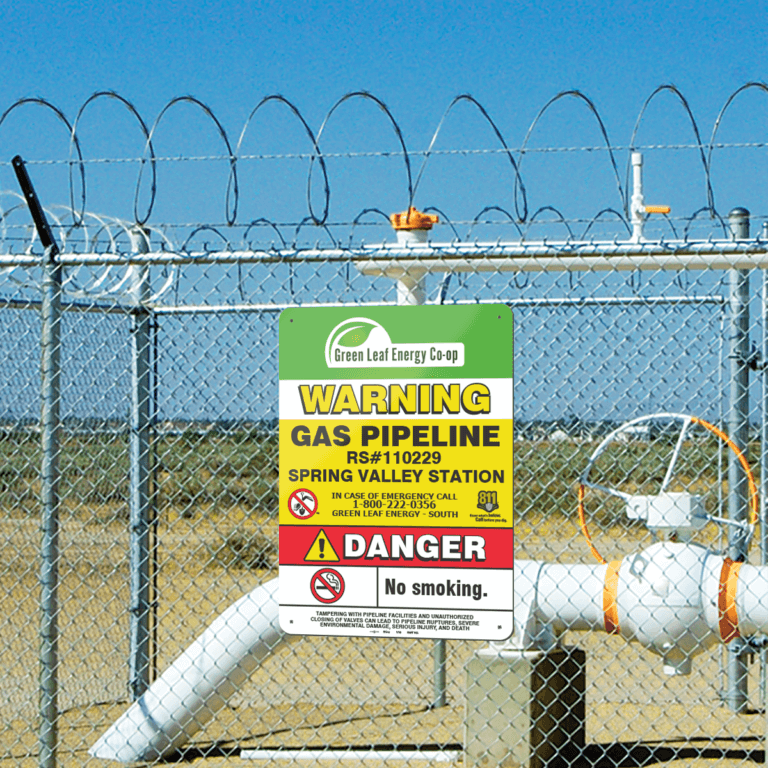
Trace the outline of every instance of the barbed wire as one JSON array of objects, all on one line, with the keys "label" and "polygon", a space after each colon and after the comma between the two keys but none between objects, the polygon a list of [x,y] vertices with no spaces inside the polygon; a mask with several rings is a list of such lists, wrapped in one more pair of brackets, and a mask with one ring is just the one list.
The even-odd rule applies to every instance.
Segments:
[{"label": "barbed wire", "polygon": [[[292,286],[294,265],[310,255],[314,261],[330,258],[349,267],[353,260],[386,244],[386,234],[368,245],[363,238],[354,241],[355,227],[386,227],[386,233],[392,235],[388,216],[379,209],[365,209],[352,221],[330,222],[317,227],[308,216],[300,221],[276,223],[264,218],[241,225],[191,223],[187,225],[141,225],[156,260],[151,302],[172,296],[174,305],[178,304],[181,275],[186,265],[205,264],[208,257],[214,257],[217,263],[234,265],[238,290],[243,304],[247,303],[244,286],[246,263],[287,263],[291,272],[288,279]],[[86,212],[75,227],[76,212],[63,205],[46,210],[61,247],[61,253],[70,257],[62,287],[63,295],[74,301],[131,301],[135,276],[131,266],[135,248],[136,224]],[[432,241],[434,251],[447,257],[473,247],[472,257],[494,254],[501,240],[475,237],[475,229],[487,224],[511,228],[513,237],[504,238],[505,247],[517,244],[524,249],[546,246],[552,254],[571,255],[586,245],[604,247],[607,254],[627,241],[632,227],[620,211],[607,208],[590,218],[567,218],[553,206],[542,206],[520,225],[511,212],[497,206],[488,206],[471,219],[454,221],[439,212],[454,237]],[[32,223],[10,223],[0,217],[0,255],[5,256],[0,275],[0,295],[40,291],[44,253]],[[697,248],[713,242],[711,224],[708,238],[692,238],[692,228],[709,211],[705,206],[691,216],[663,217],[672,238],[659,236],[652,242],[675,251],[690,243]],[[624,237],[596,238],[593,229],[606,217],[622,226]],[[542,237],[535,226],[558,225],[560,237]],[[718,215],[715,226],[720,240],[728,239],[726,222]],[[440,295],[447,291],[451,273],[445,273]],[[315,243],[301,234],[310,226]],[[15,209],[22,212],[26,204],[22,201]],[[757,235],[756,241],[765,242],[766,237]],[[463,237],[458,227],[468,227]],[[250,239],[260,229],[262,235]],[[275,236],[265,240],[263,233]],[[323,246],[317,237],[321,233]]]},{"label": "barbed wire", "polygon": [[[183,254],[193,250],[260,250],[278,245],[299,248],[322,231],[333,247],[352,244],[356,228],[375,230],[384,242],[394,236],[387,214],[378,209],[366,209],[353,220],[330,221],[318,227],[308,216],[299,221],[274,221],[264,218],[237,225],[220,222],[208,223],[191,221],[142,225],[143,230],[156,241],[153,247],[158,250]],[[487,206],[473,218],[453,220],[437,208],[430,206],[424,211],[440,213],[442,224],[450,228],[451,236],[432,239],[436,242],[468,243],[478,239],[476,232],[479,227],[491,226],[512,233],[504,239],[525,241],[531,238],[532,228],[553,225],[564,228],[556,239],[565,243],[595,240],[594,228],[607,218],[620,224],[619,231],[629,235],[631,231],[630,223],[617,209],[605,208],[592,217],[566,217],[553,206],[542,206],[523,223],[518,223],[510,212],[499,206]],[[137,225],[131,222],[86,212],[80,224],[74,225],[75,212],[63,206],[56,206],[63,214],[46,209],[62,246],[72,252],[132,253],[132,246],[128,241],[120,248],[117,241],[121,238],[129,238]],[[34,226],[29,222],[10,223],[0,216],[0,254],[41,252]],[[711,238],[708,210],[705,206],[689,216],[664,215],[658,220],[666,223],[674,239],[688,239],[694,225],[706,215],[706,226]],[[724,220],[718,214],[716,228],[722,237],[727,234]],[[270,246],[262,235],[251,238],[260,230],[277,236]],[[754,220],[768,219],[768,212],[751,214]],[[88,219],[97,226],[95,234],[89,234]],[[312,226],[303,242],[299,236],[308,226]],[[376,219],[367,221],[361,217],[376,213]],[[200,242],[200,235],[209,235],[212,240]],[[468,228],[464,236],[458,231],[460,227]],[[27,208],[23,202],[15,210]],[[218,243],[219,247],[211,247],[211,242]],[[498,214],[500,218],[491,218],[491,214]],[[333,230],[345,233],[336,235]]]},{"label": "barbed wire", "polygon": [[[259,228],[271,229],[276,232],[276,228],[293,228],[306,226],[308,219],[298,220],[273,220],[263,218],[231,225],[223,221],[204,222],[195,220],[171,222],[154,222],[152,227],[167,230],[203,230],[207,228],[225,228],[245,230],[251,230]],[[481,225],[508,226],[512,229],[520,224],[512,218],[497,219],[480,215],[494,211],[503,215],[509,213],[499,206],[488,206],[474,218],[452,219],[433,206],[427,206],[423,212],[442,213],[441,224],[471,227]],[[621,213],[611,208],[604,209],[592,216],[563,216],[552,206],[542,206],[539,211],[551,209],[553,217],[536,216],[534,224],[577,224],[594,225],[611,213],[616,220],[626,221]],[[386,222],[382,219],[366,221],[360,218],[331,220],[322,226],[344,228],[379,228],[383,226],[391,229],[389,215],[377,209],[366,209],[360,214],[376,213],[386,217]],[[702,209],[696,212],[699,216],[666,214],[662,217],[669,222],[689,223],[701,215]],[[28,222],[9,223],[4,226],[6,231],[33,232],[33,225]],[[750,211],[750,217],[755,220],[768,219],[768,208],[764,211]],[[6,234],[5,240],[17,239],[24,242],[28,242],[29,237],[20,235],[16,238]],[[115,220],[125,227],[135,226],[134,222]],[[532,215],[526,223],[531,223]],[[87,212],[89,216],[94,214]]]},{"label": "barbed wire", "polygon": [[[678,151],[704,149],[753,149],[768,148],[768,142],[721,142],[712,144],[696,144],[692,143],[680,144],[639,144],[634,147],[629,145],[597,146],[512,147],[508,149],[492,148],[468,148],[421,150],[411,150],[407,153],[412,157],[417,156],[460,156],[505,155],[511,153],[540,154],[606,152],[672,150]],[[381,151],[367,151],[323,152],[323,158],[330,159],[404,158],[403,151]],[[237,156],[238,162],[253,161],[310,160],[317,157],[312,153],[273,153],[269,154],[242,154]],[[233,156],[220,154],[210,155],[181,155],[173,156],[155,156],[155,163],[210,162],[230,161]],[[140,157],[105,157],[103,158],[83,158],[82,165],[139,164],[147,161]],[[55,159],[30,159],[25,161],[28,165],[43,166],[69,166],[81,161]],[[11,167],[11,161],[0,161],[0,166]]]},{"label": "barbed wire", "polygon": [[[70,207],[74,213],[73,226],[79,226],[87,209],[88,191],[87,168],[96,165],[133,164],[139,167],[134,189],[133,224],[149,223],[158,195],[157,165],[164,163],[221,162],[229,165],[224,198],[224,220],[227,225],[250,223],[237,220],[242,196],[238,168],[245,161],[294,160],[307,162],[306,199],[308,221],[316,225],[328,225],[332,184],[327,159],[388,158],[402,159],[405,179],[404,208],[409,210],[433,159],[440,156],[504,156],[507,160],[512,182],[514,218],[520,226],[529,223],[531,212],[522,168],[525,155],[564,153],[606,153],[615,180],[619,207],[628,219],[629,192],[628,185],[629,163],[623,180],[615,156],[620,152],[673,150],[698,152],[706,186],[708,215],[715,219],[717,213],[711,175],[716,150],[767,148],[768,142],[723,142],[717,140],[725,115],[742,95],[751,90],[768,95],[768,84],[750,81],[733,92],[726,100],[713,125],[709,141],[703,140],[701,128],[685,96],[673,85],[660,85],[644,102],[636,119],[629,143],[612,144],[606,124],[593,100],[577,89],[556,93],[537,113],[520,144],[511,144],[487,108],[469,94],[461,94],[452,100],[442,116],[426,149],[408,150],[402,128],[389,107],[375,95],[361,90],[345,94],[331,106],[315,132],[296,105],[278,93],[264,98],[250,111],[236,141],[210,106],[190,95],[171,99],[152,121],[146,120],[132,102],[114,91],[99,91],[86,100],[71,121],[58,106],[42,98],[18,99],[0,115],[0,130],[11,115],[25,108],[40,108],[50,112],[65,129],[69,143],[69,157],[28,160],[30,164],[68,167]],[[141,137],[143,148],[140,156],[85,157],[83,131],[95,103],[108,99],[121,106]],[[331,126],[336,124],[336,113],[360,103],[373,105],[399,146],[392,150],[327,152],[321,146]],[[158,130],[168,122],[170,115],[183,105],[190,107],[212,126],[223,151],[175,156],[158,156],[155,147]],[[603,139],[601,145],[533,147],[533,140],[546,113],[557,103],[573,103],[577,109],[585,110]],[[282,153],[243,153],[242,148],[249,131],[267,105],[283,108],[299,126],[308,146],[307,151]],[[651,103],[663,95],[671,96],[689,123],[694,141],[687,143],[636,143]],[[442,149],[436,146],[449,119],[461,103],[478,113],[491,130],[497,146]],[[322,178],[319,199],[313,199],[313,184],[318,169]],[[414,158],[422,161],[416,173],[411,167]]]},{"label": "barbed wire", "polygon": [[[507,228],[524,241],[532,226],[558,225],[565,228],[567,234],[559,239],[565,242],[588,240],[591,232],[600,222],[609,219],[621,225],[619,231],[631,234],[630,222],[621,212],[608,207],[589,217],[577,216],[566,217],[554,206],[542,206],[521,225],[510,212],[499,206],[486,206],[474,218],[452,219],[439,209],[431,205],[424,210],[440,214],[442,223],[451,229],[452,236],[433,239],[442,242],[471,242],[475,228],[490,225],[497,228]],[[301,220],[272,221],[266,217],[235,225],[224,222],[160,222],[144,228],[147,232],[164,234],[157,244],[160,249],[184,253],[189,250],[188,245],[197,235],[208,233],[216,240],[229,245],[233,243],[256,243],[256,249],[263,247],[263,237],[252,240],[248,237],[259,230],[272,232],[285,247],[290,241],[295,244],[299,233],[309,225],[313,226],[311,233],[316,234],[318,230],[309,216]],[[336,243],[345,238],[331,235],[333,229],[341,229],[348,233],[347,240],[352,241],[354,229],[361,228],[391,231],[389,216],[379,209],[365,209],[353,220],[331,220],[319,227]],[[7,222],[0,217],[0,243],[22,245],[30,252],[34,250],[36,234],[31,222]],[[675,238],[687,236],[679,234],[676,225],[680,225],[681,233],[688,233],[696,222],[706,215],[707,227],[711,228],[708,207],[702,207],[690,215],[665,214],[657,220],[671,228]],[[82,225],[74,226],[74,211],[58,205],[65,212],[61,219],[55,218],[52,229],[63,232],[65,240],[89,245],[93,238],[85,235],[78,240],[75,236]],[[132,222],[85,212],[85,217],[100,223],[100,231],[104,233],[112,226],[119,235],[128,235],[136,225]],[[754,221],[768,220],[768,211],[750,213]],[[725,231],[724,219],[718,215],[716,229]],[[469,228],[465,235],[459,234],[458,227]],[[376,219],[366,220],[362,217],[375,213]],[[579,233],[574,227],[585,225]],[[16,210],[27,207],[23,202]],[[499,214],[497,219],[490,214]]]}]

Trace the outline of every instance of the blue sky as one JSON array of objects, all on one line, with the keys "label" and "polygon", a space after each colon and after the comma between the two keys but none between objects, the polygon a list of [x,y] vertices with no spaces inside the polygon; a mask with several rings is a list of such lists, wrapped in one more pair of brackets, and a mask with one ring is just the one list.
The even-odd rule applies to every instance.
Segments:
[{"label": "blue sky", "polygon": [[98,89],[113,88],[151,113],[172,97],[190,92],[237,119],[261,96],[280,91],[316,119],[340,96],[353,89],[368,89],[383,98],[410,128],[429,131],[451,97],[470,91],[493,111],[510,118],[520,110],[526,118],[549,97],[566,88],[580,88],[613,113],[632,119],[642,100],[656,85],[672,81],[687,94],[695,106],[712,112],[737,85],[764,77],[764,3],[685,2],[671,3],[559,2],[555,3],[481,2],[291,2],[267,0],[257,3],[215,2],[21,2],[4,3],[0,16],[3,32],[2,60],[4,100],[33,95],[45,96],[70,109]]},{"label": "blue sky", "polygon": [[[266,95],[280,93],[293,102],[316,132],[329,108],[346,93],[363,88],[385,101],[398,121],[410,150],[424,150],[453,96],[472,94],[495,120],[510,146],[519,146],[539,109],[560,91],[577,88],[596,103],[614,145],[626,145],[642,103],[658,85],[674,83],[687,98],[707,141],[718,112],[730,94],[747,81],[765,79],[763,3],[647,3],[569,2],[526,4],[511,2],[276,2],[79,2],[41,3],[22,0],[0,8],[3,110],[19,98],[37,96],[52,101],[73,121],[81,104],[94,92],[110,88],[131,101],[150,125],[170,98],[190,94],[209,104],[234,143],[251,109]],[[605,153],[588,157],[525,159],[532,208],[555,204],[568,216],[588,218],[605,205],[617,207],[616,183]],[[507,168],[503,190],[475,191],[495,175],[497,158],[449,164],[427,174],[416,204],[448,207],[452,218],[469,219],[487,204],[512,205]],[[334,215],[341,220],[372,204],[385,210],[402,207],[402,162],[388,176],[365,162],[334,171]],[[323,151],[397,150],[395,134],[374,106],[357,101],[340,107],[324,136]],[[68,143],[59,126],[37,107],[17,111],[0,129],[0,149],[8,158],[18,152],[31,159],[67,158]],[[648,187],[686,216],[707,202],[696,152],[676,152],[648,164]],[[130,115],[122,107],[102,102],[90,108],[81,128],[86,157],[140,156],[143,144]],[[170,156],[225,153],[212,123],[186,104],[177,106],[157,135],[157,153]],[[602,143],[596,122],[581,103],[569,98],[551,109],[529,146],[593,146]],[[244,152],[307,152],[310,148],[296,120],[274,105],[250,128]],[[680,104],[667,93],[656,99],[638,137],[641,143],[691,143],[694,137]],[[477,110],[462,103],[447,122],[437,148],[498,148],[498,141]],[[768,96],[751,91],[737,102],[719,137],[727,141],[761,141],[765,139]],[[246,219],[262,215],[288,221],[302,218],[307,172],[280,169],[271,179],[275,199],[297,193],[297,205],[276,203],[241,211]],[[114,176],[89,185],[89,209],[129,218],[136,169],[127,183]],[[749,178],[719,181],[724,211],[738,203],[760,208],[760,158],[753,151],[743,171]],[[155,220],[190,217],[196,221],[224,220],[223,194],[217,193],[215,209],[199,204],[157,206]],[[40,179],[47,199],[67,203],[68,189],[60,174],[55,180]],[[182,173],[164,189],[189,188]],[[14,186],[8,171],[0,173],[0,188]],[[226,166],[207,187],[225,185]],[[627,154],[617,158],[623,176]]]},{"label": "blue sky", "polygon": [[[71,122],[90,95],[109,88],[131,101],[149,126],[172,98],[190,94],[209,105],[234,144],[251,110],[263,97],[280,92],[296,106],[316,133],[332,105],[350,91],[367,90],[387,104],[400,126],[409,151],[425,150],[451,99],[467,92],[483,105],[511,147],[519,147],[540,108],[560,92],[577,88],[596,104],[613,144],[626,147],[644,100],[660,85],[673,83],[688,100],[706,143],[717,115],[731,93],[749,81],[766,79],[764,3],[644,3],[570,2],[527,4],[511,2],[346,2],[176,3],[172,2],[40,3],[23,0],[0,6],[1,110],[6,110],[19,98],[41,97],[58,106]],[[530,214],[548,204],[562,211],[578,234],[602,207],[622,208],[607,152],[526,154],[523,169]],[[515,212],[514,177],[504,156],[433,157],[414,201],[421,207],[435,206],[463,225],[461,237],[472,231],[468,222],[489,204]],[[227,161],[164,163],[158,169],[158,195],[150,222],[181,222],[222,225],[226,218]],[[239,223],[263,217],[284,224],[280,232],[287,238],[306,214],[307,160],[240,162]],[[407,191],[402,157],[330,159],[331,221],[348,222],[368,206],[391,212],[405,208]],[[68,160],[69,137],[49,111],[30,105],[13,112],[0,127],[0,191],[17,189],[7,161],[18,152],[31,161]],[[708,202],[698,149],[663,149],[646,153],[646,201],[672,204],[673,216],[688,217]],[[768,169],[765,148],[719,150],[711,169],[718,211],[745,204],[758,217],[768,214],[764,192]],[[90,105],[78,129],[85,158],[141,158],[145,143],[135,120],[121,104],[103,99]],[[399,147],[390,123],[372,103],[356,99],[338,108],[320,142],[324,152],[398,151]],[[154,135],[155,152],[163,157],[223,155],[226,150],[211,120],[188,104],[177,104]],[[528,148],[598,146],[604,143],[596,121],[582,100],[568,98],[555,103],[538,125]],[[87,166],[87,210],[131,219],[138,167],[136,163]],[[271,103],[249,127],[243,153],[305,153],[312,150],[298,120],[283,106]],[[696,137],[680,101],[664,91],[650,105],[636,141],[641,144],[691,144]],[[753,88],[735,101],[717,138],[726,142],[765,142],[768,137],[768,95]],[[466,102],[455,106],[435,146],[445,149],[499,149],[499,141],[479,110]],[[45,205],[69,203],[69,182],[65,164],[29,166]],[[242,289],[252,296],[286,300],[294,296],[294,276],[247,275]],[[347,299],[361,284],[343,286],[350,275],[342,270],[333,282],[318,274],[304,288],[330,300]],[[191,269],[187,282],[200,292],[221,290],[221,275]],[[491,295],[492,284],[455,281],[450,288],[460,299]],[[590,292],[564,275],[540,289],[542,293]],[[615,159],[623,185],[627,150],[619,150]],[[140,209],[147,199],[146,175],[140,191]],[[200,300],[190,287],[179,301]],[[318,200],[320,175],[314,172],[313,195]],[[18,211],[15,221],[28,225],[26,211]],[[709,293],[710,282],[690,290]],[[444,225],[437,236],[452,238]],[[393,236],[385,223],[380,236]],[[636,397],[652,391],[643,384]],[[510,225],[503,234],[518,237]],[[198,240],[216,240],[205,232]],[[421,159],[414,157],[414,177]]]}]

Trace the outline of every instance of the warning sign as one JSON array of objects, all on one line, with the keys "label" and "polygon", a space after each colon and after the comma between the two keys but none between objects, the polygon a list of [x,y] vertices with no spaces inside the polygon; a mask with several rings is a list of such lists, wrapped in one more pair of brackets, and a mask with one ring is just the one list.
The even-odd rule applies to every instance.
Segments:
[{"label": "warning sign", "polygon": [[[410,636],[502,640],[512,633],[513,509],[512,505],[513,377],[512,314],[505,305],[327,308],[290,308],[280,318],[280,622],[287,632],[301,634]],[[320,573],[338,577],[341,591],[319,577]],[[316,570],[324,562],[335,567]]]},{"label": "warning sign", "polygon": [[[321,529],[318,533],[311,545],[304,558],[304,562],[338,562],[339,558],[335,550],[331,544],[325,531]],[[299,534],[303,533],[302,529],[299,529]],[[310,529],[304,529],[305,532]]]},{"label": "warning sign", "polygon": [[291,493],[289,497],[288,504],[290,512],[297,518],[302,519],[307,519],[313,515],[317,511],[318,505],[317,497],[309,489],[300,489]]}]

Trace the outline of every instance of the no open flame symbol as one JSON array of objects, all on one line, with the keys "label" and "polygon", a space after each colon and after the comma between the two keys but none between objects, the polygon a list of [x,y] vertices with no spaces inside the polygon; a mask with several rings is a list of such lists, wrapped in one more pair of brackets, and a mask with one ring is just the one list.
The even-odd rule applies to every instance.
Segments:
[{"label": "no open flame symbol", "polygon": [[318,502],[317,498],[313,492],[307,489],[300,489],[291,493],[288,500],[288,506],[289,510],[293,516],[299,519],[307,519],[313,516],[318,508]]}]

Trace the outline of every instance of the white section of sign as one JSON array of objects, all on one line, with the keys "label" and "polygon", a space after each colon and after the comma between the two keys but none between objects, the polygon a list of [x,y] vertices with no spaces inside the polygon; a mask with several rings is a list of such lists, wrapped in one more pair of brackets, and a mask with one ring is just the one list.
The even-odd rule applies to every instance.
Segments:
[{"label": "white section of sign", "polygon": [[412,608],[450,610],[454,609],[479,610],[512,610],[513,582],[512,570],[428,568],[408,568],[387,567],[378,569],[379,597],[379,608]]},{"label": "white section of sign", "polygon": [[504,640],[512,634],[513,575],[511,570],[375,567],[333,567],[343,578],[345,586],[342,597],[332,603],[325,603],[313,596],[312,587],[321,568],[315,564],[304,566],[280,566],[280,624],[283,629],[292,634],[340,636],[372,636]]},{"label": "white section of sign", "polygon": [[280,605],[280,623],[287,633],[322,636],[379,637],[500,641],[509,638],[513,630],[512,611],[464,611],[457,609],[446,611],[426,611],[379,609],[367,607],[338,609],[335,605],[319,607]]},{"label": "white section of sign", "polygon": [[[368,420],[379,418],[411,420],[449,420],[513,419],[513,387],[511,379],[458,379],[405,379],[394,382],[386,379],[334,380],[281,380],[279,384],[280,419],[309,419]],[[391,385],[406,393],[408,385],[415,386],[419,406],[415,412],[406,412],[401,408],[398,412],[388,413],[389,391]],[[434,387],[440,387],[441,403],[449,397],[451,384],[458,387],[464,402],[456,413],[450,413],[446,404],[439,413],[431,412],[430,404],[434,397]],[[370,387],[382,387],[387,391],[381,396],[381,390],[371,391]],[[427,387],[422,394],[419,387]]]},{"label": "white section of sign", "polygon": [[[323,568],[317,562],[310,565],[281,565],[279,570],[280,580],[280,605],[287,604],[317,606],[325,605],[313,595],[312,589],[313,579],[316,583],[315,575]],[[337,566],[336,563],[330,563],[328,567],[339,573],[344,581],[344,588],[342,596],[332,604],[335,609],[351,605],[376,605],[376,596],[377,584],[375,568],[361,568]],[[321,595],[326,596],[322,590]]]},{"label": "white section of sign", "polygon": [[331,331],[326,342],[325,351],[326,364],[330,368],[356,369],[363,368],[394,368],[462,367],[464,363],[464,344],[460,342],[435,342],[429,343],[393,342],[385,328],[379,322],[363,317],[345,319]]}]

